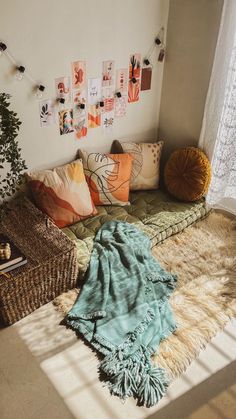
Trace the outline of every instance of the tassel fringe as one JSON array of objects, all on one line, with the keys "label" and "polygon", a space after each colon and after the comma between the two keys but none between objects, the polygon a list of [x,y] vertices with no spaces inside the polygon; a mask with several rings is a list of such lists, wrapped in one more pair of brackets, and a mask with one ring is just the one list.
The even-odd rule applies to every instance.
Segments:
[{"label": "tassel fringe", "polygon": [[163,369],[151,366],[150,351],[141,345],[136,352],[127,356],[125,353],[125,348],[119,348],[112,352],[104,358],[99,367],[100,371],[105,373],[109,379],[108,386],[111,394],[120,397],[123,401],[128,397],[132,396],[137,399],[138,404],[150,407],[156,404],[164,395],[169,384],[169,382]]}]

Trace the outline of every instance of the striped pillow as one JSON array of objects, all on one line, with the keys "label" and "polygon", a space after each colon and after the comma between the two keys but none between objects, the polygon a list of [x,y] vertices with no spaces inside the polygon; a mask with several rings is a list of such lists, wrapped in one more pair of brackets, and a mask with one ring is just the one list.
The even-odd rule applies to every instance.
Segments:
[{"label": "striped pillow", "polygon": [[64,165],[51,170],[46,170],[30,172],[26,174],[28,178],[33,197],[37,206],[50,217],[51,217],[57,226],[61,228],[73,224],[78,221],[94,215],[98,212],[97,211],[93,203],[88,186],[85,179],[83,168],[82,161],[78,159],[69,164]]}]

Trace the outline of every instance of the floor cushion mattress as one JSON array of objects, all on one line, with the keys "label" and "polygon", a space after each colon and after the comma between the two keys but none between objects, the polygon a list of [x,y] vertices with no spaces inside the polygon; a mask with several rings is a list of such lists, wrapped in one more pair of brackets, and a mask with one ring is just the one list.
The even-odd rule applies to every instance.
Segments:
[{"label": "floor cushion mattress", "polygon": [[83,221],[80,221],[68,227],[61,229],[68,237],[76,242],[79,267],[79,277],[82,278],[87,268],[93,246],[93,240],[100,227],[106,222],[112,220],[119,220],[135,224],[139,228],[150,238],[152,247],[169,237],[184,230],[188,226],[206,216],[208,211],[204,199],[194,202],[187,203],[177,201],[167,193],[159,190],[153,191],[135,191],[130,194],[130,201],[131,205],[123,206],[97,206],[98,214]]}]

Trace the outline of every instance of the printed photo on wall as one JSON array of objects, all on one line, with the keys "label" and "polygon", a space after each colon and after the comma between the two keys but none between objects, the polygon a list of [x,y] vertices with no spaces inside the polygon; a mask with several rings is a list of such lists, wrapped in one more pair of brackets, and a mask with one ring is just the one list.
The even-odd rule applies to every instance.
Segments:
[{"label": "printed photo on wall", "polygon": [[101,124],[101,116],[100,111],[97,107],[97,105],[89,105],[88,108],[88,128],[96,128],[100,126]]},{"label": "printed photo on wall", "polygon": [[152,68],[153,67],[146,67],[142,68],[141,85],[141,91],[150,90],[151,88],[152,69]]},{"label": "printed photo on wall", "polygon": [[119,91],[123,94],[127,94],[128,86],[128,69],[126,68],[124,69],[118,69],[116,72],[116,91]]},{"label": "printed photo on wall", "polygon": [[128,94],[128,102],[137,102],[139,99],[140,85],[141,65],[141,54],[136,53],[130,56],[129,73]]},{"label": "printed photo on wall", "polygon": [[137,102],[139,100],[140,86],[140,81],[138,80],[137,79],[135,83],[131,80],[129,81],[128,90],[128,102]]},{"label": "printed photo on wall", "polygon": [[86,62],[84,61],[76,61],[71,64],[72,74],[72,85],[74,89],[83,89],[86,85]]},{"label": "printed photo on wall", "polygon": [[109,87],[106,87],[102,88],[102,99],[104,102],[104,112],[109,112],[113,110],[114,108],[114,88]]},{"label": "printed photo on wall", "polygon": [[111,61],[107,60],[108,61],[103,61],[102,66],[102,86],[113,86],[115,82],[114,78],[115,68],[115,62],[110,60]]},{"label": "printed photo on wall", "polygon": [[[77,107],[81,109],[85,109],[86,108],[87,100],[87,93],[86,89],[81,90],[73,91],[73,104],[74,108],[78,108]],[[80,106],[83,105],[85,106]]]},{"label": "printed photo on wall", "polygon": [[141,70],[141,54],[137,53],[136,54],[132,54],[130,57],[129,72],[129,79],[135,78],[138,79],[140,78]]},{"label": "printed photo on wall", "polygon": [[127,107],[127,96],[124,96],[120,97],[116,97],[115,100],[115,117],[124,117],[126,115]]},{"label": "printed photo on wall", "polygon": [[50,99],[51,100],[44,100],[39,102],[39,107],[40,123],[41,127],[46,127],[55,124],[56,120],[55,115],[55,110],[54,101]]},{"label": "printed photo on wall", "polygon": [[75,133],[76,138],[79,139],[87,135],[87,108],[86,104],[87,100],[86,94],[86,90],[85,89],[82,91],[74,91],[73,94],[73,125]]},{"label": "printed photo on wall", "polygon": [[79,139],[82,137],[85,137],[87,134],[87,116],[86,112],[84,112],[80,111],[82,112],[74,113],[73,118],[73,126],[76,138]]},{"label": "printed photo on wall", "polygon": [[88,80],[88,104],[91,105],[96,105],[101,99],[101,78],[91,78],[89,79]]},{"label": "printed photo on wall", "polygon": [[61,111],[59,111],[59,119],[60,135],[62,135],[70,133],[74,131],[73,124],[73,110],[71,109],[65,109]]},{"label": "printed photo on wall", "polygon": [[113,111],[111,112],[105,113],[101,115],[102,121],[102,125],[103,131],[107,133],[111,133],[113,131],[114,119],[114,113]]},{"label": "printed photo on wall", "polygon": [[55,79],[55,85],[56,97],[59,98],[64,98],[66,103],[71,101],[71,86],[70,77],[61,77]]}]

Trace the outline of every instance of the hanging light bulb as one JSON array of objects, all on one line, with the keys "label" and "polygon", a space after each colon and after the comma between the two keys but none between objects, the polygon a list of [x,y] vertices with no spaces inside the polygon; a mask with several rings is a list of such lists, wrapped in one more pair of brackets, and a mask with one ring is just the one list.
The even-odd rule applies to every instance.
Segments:
[{"label": "hanging light bulb", "polygon": [[25,68],[24,66],[20,66],[16,68],[16,72],[15,76],[18,81],[21,81],[23,79],[24,71],[25,73]]},{"label": "hanging light bulb", "polygon": [[2,42],[0,42],[0,56],[3,55],[4,52],[7,48],[6,44],[5,44]]},{"label": "hanging light bulb", "polygon": [[39,86],[35,86],[37,87],[35,88],[36,92],[35,94],[38,99],[41,99],[43,97],[43,93],[45,89],[45,86],[41,85],[37,85]]}]

